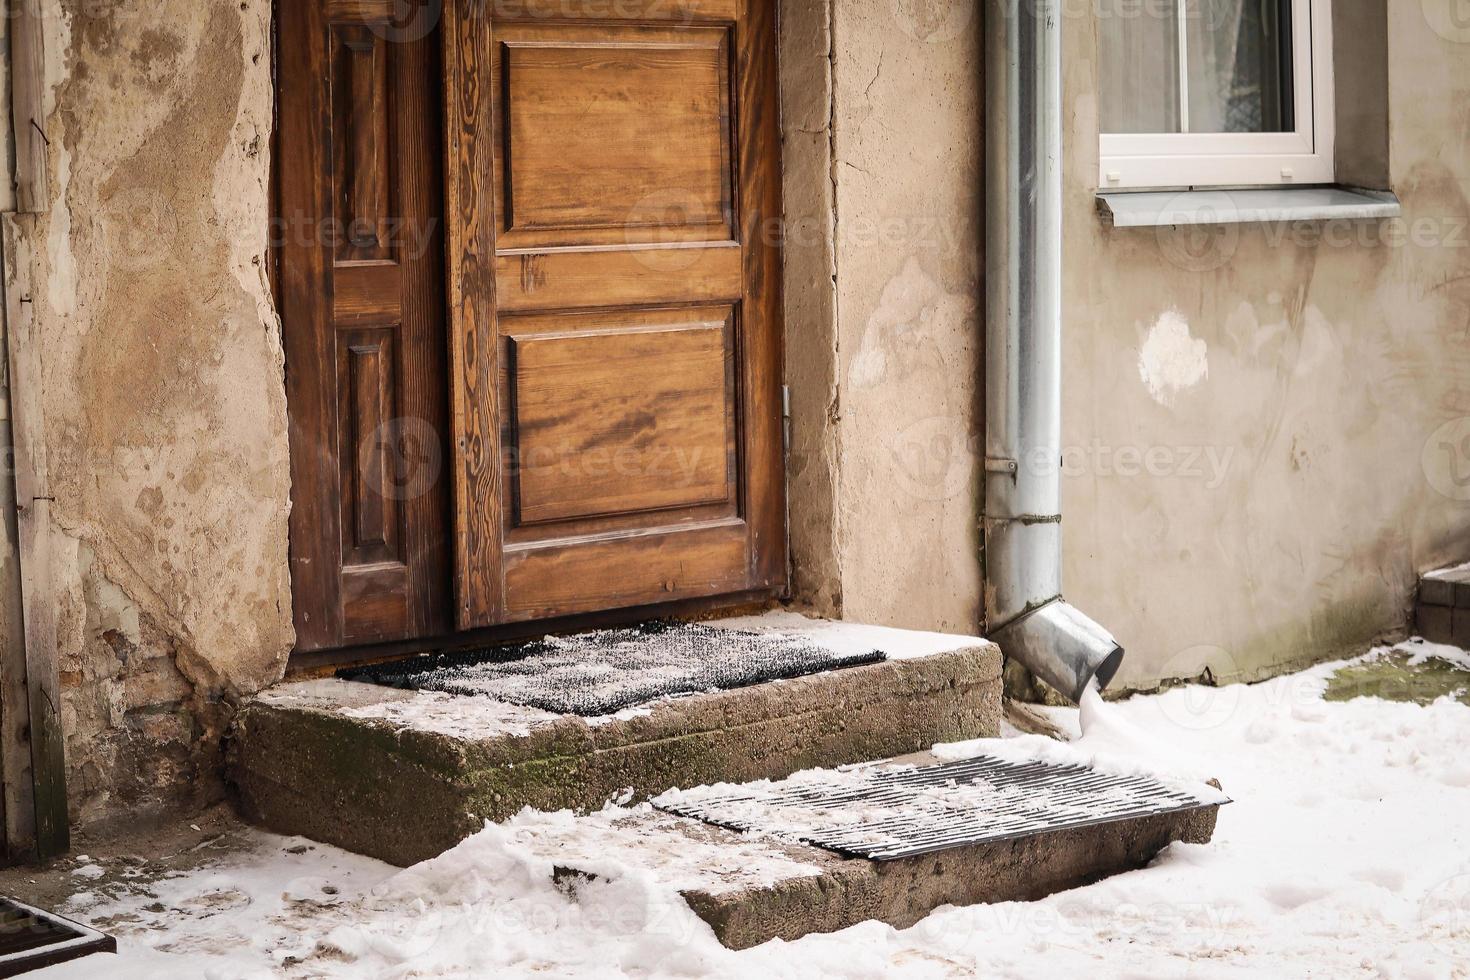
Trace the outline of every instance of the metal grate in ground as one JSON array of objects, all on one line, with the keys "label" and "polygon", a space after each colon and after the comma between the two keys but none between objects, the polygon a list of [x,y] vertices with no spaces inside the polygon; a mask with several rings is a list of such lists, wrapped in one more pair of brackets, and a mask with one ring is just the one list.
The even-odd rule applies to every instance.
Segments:
[{"label": "metal grate in ground", "polygon": [[785,781],[673,791],[653,801],[661,810],[738,831],[767,833],[830,850],[843,855],[883,861],[912,857],[957,847],[1010,840],[1043,833],[1215,806],[1227,801],[1203,785],[1198,791],[1149,776],[1104,773],[1081,765],[1044,762],[1014,762],[985,756],[934,765],[801,773]]},{"label": "metal grate in ground", "polygon": [[[96,953],[116,953],[116,939],[68,919],[10,898],[0,898],[0,977],[11,977]],[[99,965],[98,972],[106,972]]]}]

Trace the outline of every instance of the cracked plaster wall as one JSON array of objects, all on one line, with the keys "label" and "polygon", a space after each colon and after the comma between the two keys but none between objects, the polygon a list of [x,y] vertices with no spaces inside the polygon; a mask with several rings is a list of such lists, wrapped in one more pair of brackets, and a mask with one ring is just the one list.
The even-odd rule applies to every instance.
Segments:
[{"label": "cracked plaster wall", "polygon": [[45,5],[51,202],[46,214],[18,218],[38,330],[44,338],[41,400],[52,495],[52,576],[57,586],[59,655],[73,820],[81,824],[219,797],[218,743],[235,699],[277,679],[292,641],[286,557],[289,489],[282,355],[265,273],[271,97],[268,0],[97,4],[81,0],[49,0]]},{"label": "cracked plaster wall", "polygon": [[980,617],[978,470],[972,449],[979,435],[980,293],[982,228],[980,39],[977,5],[944,0],[789,0],[782,6],[782,87],[785,171],[787,379],[792,388],[793,433],[790,490],[796,599],[830,615],[915,628],[973,633]]},{"label": "cracked plaster wall", "polygon": [[[1180,678],[1252,679],[1355,650],[1405,629],[1417,572],[1470,556],[1470,270],[1470,32],[1434,4],[1390,0],[1386,27],[1352,28],[1375,4],[1340,0],[1339,41],[1349,72],[1338,79],[1341,172],[1360,181],[1384,169],[1406,207],[1403,222],[1230,228],[1218,232],[1111,230],[1097,219],[1096,4],[1063,7],[1065,110],[1064,584],[1069,597],[1112,629],[1130,652],[1118,681],[1134,688]],[[977,506],[981,224],[980,5],[962,0],[790,0],[783,6],[788,378],[793,387],[792,532],[797,600],[825,612],[896,625],[971,631],[979,618]],[[1386,71],[1388,134],[1371,110]],[[1352,86],[1378,86],[1365,99]]]},{"label": "cracked plaster wall", "polygon": [[[1131,652],[1122,681],[1138,686],[1202,671],[1245,678],[1341,650],[1401,625],[1415,570],[1459,558],[1470,515],[1452,470],[1470,411],[1468,253],[1451,239],[1466,207],[1470,40],[1429,22],[1413,0],[1390,0],[1391,174],[1410,216],[1435,223],[1440,242],[1313,247],[1244,228],[1220,263],[1197,269],[1166,236],[1108,231],[1092,215],[1096,122],[1094,27],[1086,15],[1066,19],[1067,150],[1066,573],[1069,596],[1117,632]],[[42,401],[50,461],[70,792],[79,821],[217,795],[216,753],[232,700],[277,678],[291,643],[286,527],[289,493],[282,355],[264,273],[270,104],[267,0],[103,4],[58,0],[48,4],[52,209],[21,224],[36,313],[46,339]],[[980,38],[976,4],[927,0],[783,0],[782,81],[786,197],[788,378],[793,390],[792,526],[797,598],[829,614],[928,629],[973,630],[979,618],[978,476],[981,213]],[[1169,450],[1172,472],[1122,475],[1115,452],[1128,446]]]},{"label": "cracked plaster wall", "polygon": [[[1077,5],[1063,23],[1067,132],[1064,326],[1065,588],[1069,598],[1110,627],[1129,651],[1118,682],[1135,688],[1208,672],[1221,681],[1259,678],[1305,662],[1343,655],[1405,628],[1418,571],[1470,558],[1470,159],[1470,35],[1436,4],[1388,0],[1387,37],[1389,177],[1405,208],[1403,221],[1148,230],[1106,228],[1093,213],[1097,173],[1096,24],[1091,5]],[[1340,31],[1342,46],[1360,49],[1337,67],[1351,74],[1376,36]],[[1340,127],[1341,139],[1367,139],[1361,118]],[[1360,0],[1340,0],[1343,14]]]}]

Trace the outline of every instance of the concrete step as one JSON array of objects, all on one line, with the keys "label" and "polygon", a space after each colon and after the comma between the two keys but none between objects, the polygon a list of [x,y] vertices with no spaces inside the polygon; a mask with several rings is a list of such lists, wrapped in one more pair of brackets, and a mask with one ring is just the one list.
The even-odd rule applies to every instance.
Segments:
[{"label": "concrete step", "polygon": [[1465,648],[1470,647],[1470,563],[1427,573],[1420,578],[1415,605],[1415,627],[1418,634],[1431,642],[1448,644]]},{"label": "concrete step", "polygon": [[526,807],[545,811],[598,809],[608,800],[636,801],[679,787],[783,777],[799,770],[843,765],[923,751],[933,744],[998,735],[1001,715],[1001,657],[997,647],[979,638],[856,626],[778,615],[721,622],[731,627],[800,630],[837,650],[865,644],[890,654],[882,663],[738,689],[669,699],[600,719],[560,716],[479,698],[398,690],[331,679],[281,684],[246,702],[238,713],[229,751],[229,775],[244,817],[281,833],[298,834],[405,866],[442,853],[491,821],[503,821]]},{"label": "concrete step", "polygon": [[767,836],[743,834],[646,808],[596,814],[568,822],[515,822],[503,831],[574,894],[579,882],[634,871],[681,898],[694,915],[708,924],[725,947],[743,950],[774,939],[794,940],[813,932],[834,932],[872,919],[907,929],[939,907],[1032,900],[1144,866],[1171,842],[1207,843],[1213,836],[1219,805],[1180,812],[1160,813],[1050,831],[882,862],[852,857]]}]

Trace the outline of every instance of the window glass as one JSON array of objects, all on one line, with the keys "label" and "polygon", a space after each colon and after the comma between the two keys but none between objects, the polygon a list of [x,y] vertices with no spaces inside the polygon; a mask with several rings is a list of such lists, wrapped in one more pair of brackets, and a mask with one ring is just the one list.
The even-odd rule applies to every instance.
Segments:
[{"label": "window glass", "polygon": [[1098,10],[1100,95],[1099,99],[1101,131],[1105,133],[1182,133],[1178,17],[1175,0],[1098,0]]},{"label": "window glass", "polygon": [[1177,133],[1266,133],[1294,131],[1290,0],[1099,0],[1100,131],[1114,134]]},{"label": "window glass", "polygon": [[1186,26],[1186,67],[1188,102],[1188,133],[1261,133],[1293,131],[1291,67],[1290,0],[1191,0]]}]

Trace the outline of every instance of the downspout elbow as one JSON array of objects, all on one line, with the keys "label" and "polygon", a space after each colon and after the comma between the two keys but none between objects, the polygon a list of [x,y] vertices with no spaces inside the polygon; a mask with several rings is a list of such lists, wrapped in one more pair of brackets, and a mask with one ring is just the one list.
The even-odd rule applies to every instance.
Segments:
[{"label": "downspout elbow", "polygon": [[1089,687],[1106,688],[1118,670],[1125,653],[1124,648],[1101,626],[1065,601],[1058,599],[1015,620],[990,634],[1005,656],[1018,661],[1035,675],[1075,703],[1079,703]]}]

